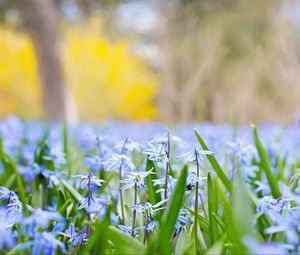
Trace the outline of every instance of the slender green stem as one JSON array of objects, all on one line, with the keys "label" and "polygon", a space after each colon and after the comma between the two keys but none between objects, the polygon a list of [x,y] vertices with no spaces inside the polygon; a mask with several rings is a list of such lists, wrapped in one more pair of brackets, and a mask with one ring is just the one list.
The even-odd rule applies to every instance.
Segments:
[{"label": "slender green stem", "polygon": [[90,202],[91,192],[91,180],[90,182],[91,178],[91,173],[89,173],[87,179],[88,177],[88,206],[90,206]]},{"label": "slender green stem", "polygon": [[[120,167],[119,170],[119,194],[120,198],[121,214],[121,219],[124,225],[125,225],[125,215],[124,208],[123,193],[121,188],[121,184],[120,181],[122,178],[122,167]],[[124,154],[125,152],[125,147],[128,140],[128,138],[126,138],[123,145],[122,149],[121,154]]]},{"label": "slender green stem", "polygon": [[[96,147],[97,153],[100,159],[102,159],[101,148],[101,142],[99,136],[97,136],[96,141],[97,141],[97,145]],[[104,171],[103,166],[99,169],[99,178],[101,179],[105,179]]]},{"label": "slender green stem", "polygon": [[[134,237],[134,230],[136,219],[136,210],[133,210],[133,214],[132,227],[132,231],[131,235]],[[137,203],[137,184],[135,184],[134,189],[134,205],[138,204]]]},{"label": "slender green stem", "polygon": [[145,244],[146,243],[147,235],[148,219],[146,215],[145,219],[146,223],[145,224],[145,229],[144,233],[143,244]]},{"label": "slender green stem", "polygon": [[[119,193],[120,198],[121,214],[121,218],[124,225],[125,225],[125,217],[124,208],[123,195],[121,187],[121,183],[119,182]],[[119,173],[119,181],[122,179],[122,173],[121,168],[120,166]]]},{"label": "slender green stem", "polygon": [[[92,174],[90,171],[87,178],[88,178],[88,208],[90,207],[91,193],[91,180]],[[91,229],[88,225],[87,227],[87,235],[89,236],[91,232]],[[88,214],[88,221],[91,221],[91,217],[89,213]]]},{"label": "slender green stem", "polygon": [[208,218],[207,215],[204,204],[201,194],[199,194],[201,204],[202,208],[205,218]]},{"label": "slender green stem", "polygon": [[164,199],[167,199],[168,187],[168,183],[169,167],[170,151],[170,134],[168,131],[168,136],[167,149],[166,153],[167,157],[167,160],[165,168],[165,178],[164,195]]},{"label": "slender green stem", "polygon": [[198,201],[199,185],[199,181],[198,183],[200,173],[199,168],[199,164],[198,160],[197,151],[195,150],[196,159],[197,171],[197,179],[195,191],[195,203],[194,212],[195,210],[194,217],[194,226],[195,244],[196,253],[197,255],[198,247]]}]

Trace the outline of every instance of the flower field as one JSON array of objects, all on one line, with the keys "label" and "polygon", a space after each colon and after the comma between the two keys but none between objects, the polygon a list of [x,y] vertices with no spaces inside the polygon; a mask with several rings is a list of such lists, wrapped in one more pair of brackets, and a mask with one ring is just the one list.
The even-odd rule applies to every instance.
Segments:
[{"label": "flower field", "polygon": [[170,128],[158,123],[135,124],[119,122],[100,125],[83,124],[76,127],[61,125],[48,126],[40,122],[24,122],[14,116],[0,122],[0,251],[6,254],[300,254],[300,126],[282,127],[272,125],[237,127],[227,125],[197,124],[180,125]]}]

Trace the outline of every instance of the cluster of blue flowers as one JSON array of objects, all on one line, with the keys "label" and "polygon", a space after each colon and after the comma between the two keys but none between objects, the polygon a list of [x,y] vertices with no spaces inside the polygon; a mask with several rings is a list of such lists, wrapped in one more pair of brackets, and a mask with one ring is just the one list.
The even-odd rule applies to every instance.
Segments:
[{"label": "cluster of blue flowers", "polygon": [[[1,140],[0,145],[0,251],[12,250],[34,254],[78,253],[87,246],[93,233],[93,222],[103,221],[109,213],[111,227],[117,228],[145,245],[150,237],[158,231],[162,215],[164,215],[178,181],[179,171],[185,163],[189,167],[185,190],[185,200],[179,211],[171,242],[175,243],[185,233],[197,232],[195,236],[205,245],[207,241],[203,235],[197,235],[204,229],[209,227],[214,216],[222,233],[226,219],[219,217],[225,210],[222,205],[212,216],[207,184],[209,172],[216,179],[218,175],[208,158],[216,159],[233,186],[241,179],[254,205],[252,226],[260,237],[244,236],[241,242],[250,254],[267,254],[275,252],[281,254],[300,253],[300,128],[296,126],[285,129],[269,125],[260,127],[260,132],[269,162],[271,173],[263,171],[260,156],[249,128],[242,128],[235,130],[228,126],[213,126],[208,124],[180,126],[170,132],[161,132],[167,129],[154,124],[141,124],[138,128],[132,124],[112,123],[100,129],[91,125],[69,128],[67,137],[61,125],[49,128],[40,123],[26,123],[15,117],[11,117],[0,123]],[[196,126],[207,142],[208,148],[200,148],[191,128]],[[270,175],[274,176],[278,184],[280,196],[274,196],[274,189],[270,183]],[[150,198],[149,187],[154,190],[154,198]],[[222,196],[229,198],[230,194],[227,190]],[[216,182],[219,189],[223,188]],[[199,218],[203,224],[198,224]]]}]

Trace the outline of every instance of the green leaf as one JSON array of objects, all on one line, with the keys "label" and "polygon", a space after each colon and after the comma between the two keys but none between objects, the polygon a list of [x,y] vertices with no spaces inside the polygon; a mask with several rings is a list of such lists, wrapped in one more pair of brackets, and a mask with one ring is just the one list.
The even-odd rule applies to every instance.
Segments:
[{"label": "green leaf", "polygon": [[291,179],[289,183],[291,193],[292,191],[293,193],[298,186],[298,183],[300,178],[300,174],[298,173],[294,175]]},{"label": "green leaf", "polygon": [[64,122],[63,131],[63,136],[64,148],[64,152],[66,156],[67,164],[67,166],[69,178],[71,177],[71,165],[69,149],[69,142],[68,125],[66,121]]},{"label": "green leaf", "polygon": [[53,161],[54,160],[46,160],[45,161],[44,156],[47,156],[49,153],[50,148],[49,147],[47,140],[42,140],[40,146],[39,146],[36,148],[35,157],[35,163],[37,163],[39,165],[45,165],[46,169],[54,171],[55,169],[55,165]]},{"label": "green leaf", "polygon": [[224,223],[220,217],[213,212],[212,215],[216,220],[218,223],[218,224],[222,230],[223,231],[227,230],[225,228],[225,227]]},{"label": "green leaf", "polygon": [[[208,219],[207,219],[200,214],[198,212],[198,221],[200,226],[204,231],[208,233],[209,231],[209,223]],[[195,211],[189,208],[188,206],[184,205],[182,206],[189,211],[191,215],[195,216],[193,215],[195,215]]]},{"label": "green leaf", "polygon": [[[16,171],[16,184],[18,192],[20,199],[21,203],[22,201],[23,207],[24,205],[27,209],[26,203],[25,188],[22,178],[19,173],[17,169]],[[26,209],[25,209],[26,211],[28,210]]]},{"label": "green leaf", "polygon": [[46,141],[49,134],[49,129],[46,129],[43,134],[43,135],[37,144],[35,149],[34,156],[34,162],[40,165],[41,165],[43,160],[42,157],[42,150],[44,146]]},{"label": "green leaf", "polygon": [[57,211],[65,204],[66,200],[64,194],[60,188],[58,191],[57,198],[57,202],[56,209]]},{"label": "green leaf", "polygon": [[[147,176],[146,181],[147,186],[148,190],[148,199],[151,204],[155,204],[159,202],[161,198],[159,193],[155,192],[158,190],[158,186],[154,186],[152,180],[157,179],[156,174],[151,174]],[[154,164],[152,160],[147,159],[146,168],[147,171],[151,170],[156,173],[156,169]]]},{"label": "green leaf", "polygon": [[174,232],[176,222],[178,217],[179,211],[181,209],[185,192],[185,188],[187,175],[187,165],[185,165],[181,171],[181,172],[176,185],[170,199],[167,204],[167,208],[162,218],[161,223],[158,234],[157,245],[157,252],[161,254],[166,254],[171,252],[170,241]]},{"label": "green leaf", "polygon": [[208,173],[207,181],[208,193],[208,212],[209,216],[210,234],[210,245],[212,245],[217,241],[219,236],[218,223],[216,219],[213,215],[213,214],[217,215],[218,211],[218,199],[217,192],[215,189],[214,185],[213,180],[210,173]]},{"label": "green leaf", "polygon": [[88,254],[86,253],[93,254],[105,254],[106,248],[108,244],[108,234],[107,234],[109,230],[108,228],[110,221],[110,211],[108,210],[103,220],[91,224],[92,228],[88,243],[81,252],[83,253],[81,254]]},{"label": "green leaf", "polygon": [[11,175],[10,175],[6,181],[4,182],[1,181],[1,183],[2,183],[8,188],[12,188],[16,180],[16,175],[15,173]]},{"label": "green leaf", "polygon": [[[216,173],[226,188],[230,193],[232,189],[232,184],[226,175],[223,171],[219,164],[215,158],[214,155],[206,155],[210,163],[214,169]],[[208,146],[206,144],[196,129],[194,131],[197,139],[204,150],[209,150]]]},{"label": "green leaf", "polygon": [[68,200],[62,205],[57,210],[60,214],[66,218],[68,213],[67,214],[67,210],[69,206],[70,205],[72,204],[72,200],[70,199]]},{"label": "green leaf", "polygon": [[68,126],[66,120],[64,123],[63,130],[63,134],[64,148],[64,152],[66,155],[67,160],[69,157],[69,152],[68,139],[69,141],[68,137],[69,139],[68,134]]},{"label": "green leaf", "polygon": [[234,231],[235,238],[235,243],[233,248],[234,252],[243,254],[247,252],[247,247],[244,245],[243,240],[244,237],[251,237],[255,238],[256,237],[254,229],[252,226],[252,221],[254,217],[253,212],[251,205],[253,203],[249,196],[246,188],[243,181],[240,176],[240,171],[235,171],[237,172],[236,177],[236,182],[237,184],[233,192],[233,196],[232,207],[231,216],[232,222],[231,226]]},{"label": "green leaf", "polygon": [[222,239],[218,241],[211,247],[206,251],[206,255],[218,255],[225,254],[221,251],[223,251],[224,241],[223,239]]},{"label": "green leaf", "polygon": [[140,242],[136,239],[131,237],[115,227],[109,226],[107,230],[106,234],[109,240],[113,243],[118,254],[141,254],[145,252],[145,246]]},{"label": "green leaf", "polygon": [[4,150],[1,134],[0,136],[0,163],[1,161],[4,167],[4,172],[1,176],[0,181],[0,185],[4,185],[11,189],[15,189],[18,193],[20,200],[22,203],[25,213],[28,213],[26,195],[25,191],[25,187],[21,176],[20,175],[16,164]]},{"label": "green leaf", "polygon": [[[175,248],[175,254],[183,254],[192,253],[196,250],[195,249],[194,247],[193,250],[190,249],[193,243],[190,241],[190,237],[188,233],[185,231],[181,231],[178,237]],[[190,250],[189,252],[187,251]]]},{"label": "green leaf", "polygon": [[83,197],[80,195],[78,191],[65,181],[64,180],[60,180],[63,185],[65,188],[72,196],[74,198],[80,203],[83,201]]},{"label": "green leaf", "polygon": [[262,169],[265,173],[269,184],[271,189],[272,194],[274,198],[278,198],[282,195],[281,194],[276,178],[273,174],[272,169],[269,158],[266,151],[261,142],[258,136],[257,130],[254,124],[252,127],[253,135],[255,143],[260,159],[260,164]]}]

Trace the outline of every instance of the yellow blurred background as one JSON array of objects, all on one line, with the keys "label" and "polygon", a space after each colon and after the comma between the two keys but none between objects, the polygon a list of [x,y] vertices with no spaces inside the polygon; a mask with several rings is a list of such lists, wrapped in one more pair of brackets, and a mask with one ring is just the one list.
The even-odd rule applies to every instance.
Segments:
[{"label": "yellow blurred background", "polygon": [[[108,118],[139,120],[157,119],[157,109],[152,100],[157,90],[158,82],[157,76],[148,70],[142,59],[130,53],[131,42],[127,40],[121,40],[115,43],[111,43],[104,37],[96,34],[100,27],[100,19],[95,18],[87,23],[68,28],[63,39],[63,59],[67,84],[71,89],[78,107],[78,113],[83,120],[101,121]],[[0,61],[1,74],[0,79],[0,117],[4,117],[8,114],[15,113],[26,118],[42,118],[41,99],[41,94],[37,68],[37,63],[31,39],[26,33],[16,31],[8,26],[1,26],[0,31],[0,50],[1,54]]]},{"label": "yellow blurred background", "polygon": [[170,123],[197,121],[230,122],[234,119],[240,123],[274,121],[289,124],[294,122],[300,115],[300,3],[295,0],[273,0],[259,1],[229,0],[211,1],[207,0],[149,1],[123,0],[106,1],[96,0],[30,0],[26,1],[14,0],[10,1],[0,0],[0,119],[12,113],[28,119],[47,118],[47,108],[56,105],[55,96],[50,97],[45,107],[45,88],[49,87],[41,77],[45,75],[42,64],[47,66],[47,59],[39,50],[39,42],[34,35],[39,28],[38,24],[31,24],[25,21],[36,13],[30,11],[31,6],[40,11],[36,20],[43,20],[51,7],[57,16],[53,16],[58,25],[57,37],[62,73],[61,79],[66,89],[66,112],[73,121],[85,120],[89,121],[118,120],[157,120]]}]

